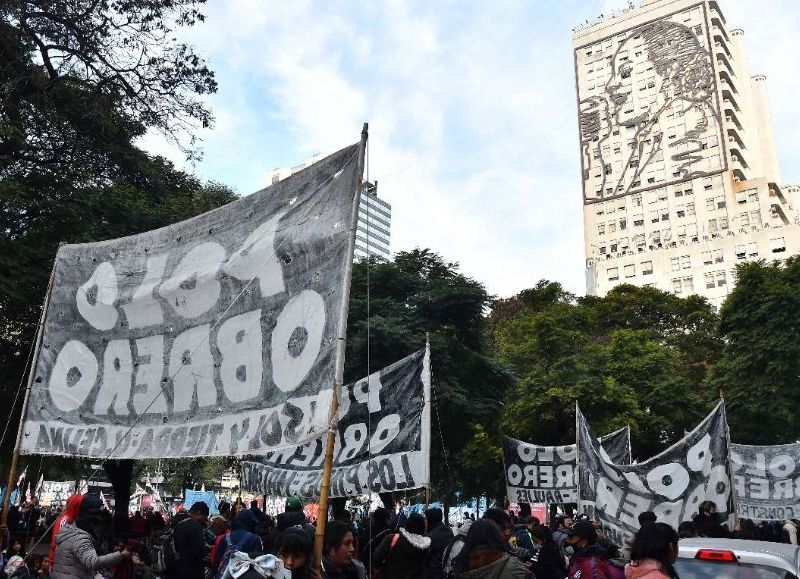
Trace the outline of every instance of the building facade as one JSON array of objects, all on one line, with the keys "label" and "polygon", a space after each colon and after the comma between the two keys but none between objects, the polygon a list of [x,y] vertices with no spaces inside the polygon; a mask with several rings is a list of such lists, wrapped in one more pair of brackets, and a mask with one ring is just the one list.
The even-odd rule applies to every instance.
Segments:
[{"label": "building facade", "polygon": [[[378,182],[365,182],[360,201],[355,250],[355,259],[357,260],[371,255],[382,259],[389,260],[391,255],[390,249],[391,229],[391,204],[378,197]],[[324,155],[318,154],[293,167],[281,168],[273,170],[271,176],[271,185],[278,182],[324,158]]]},{"label": "building facade", "polygon": [[774,260],[800,253],[800,217],[797,210],[798,187],[781,185],[764,75],[750,76],[741,29],[729,29],[718,2],[711,0],[646,0],[642,5],[599,19],[573,33],[582,171],[587,293],[601,296],[620,283],[651,286],[680,295],[701,294],[718,308],[733,287],[736,263],[759,259]]}]

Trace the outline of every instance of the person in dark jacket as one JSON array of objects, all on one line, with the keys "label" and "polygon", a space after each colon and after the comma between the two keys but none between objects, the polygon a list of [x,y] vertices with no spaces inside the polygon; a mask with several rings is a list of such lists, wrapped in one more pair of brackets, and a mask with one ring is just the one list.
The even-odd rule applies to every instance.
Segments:
[{"label": "person in dark jacket", "polygon": [[230,533],[226,534],[216,547],[215,560],[211,562],[211,567],[217,576],[221,577],[231,555],[235,552],[243,552],[251,555],[263,552],[263,545],[259,536],[254,533],[258,521],[257,516],[251,509],[241,509],[238,514],[233,524],[233,529]]},{"label": "person in dark jacket", "polygon": [[531,531],[532,539],[535,545],[534,556],[532,563],[532,571],[537,579],[562,579],[567,576],[567,572],[565,560],[557,544],[553,538],[551,530],[547,527],[539,525]]},{"label": "person in dark jacket", "polygon": [[721,538],[726,538],[730,537],[729,531],[720,524],[717,514],[717,509],[716,504],[712,501],[702,501],[698,508],[698,513],[693,520],[698,536],[702,537]]},{"label": "person in dark jacket", "polygon": [[369,523],[364,527],[358,542],[360,555],[360,559],[369,570],[372,566],[372,553],[386,535],[391,532],[390,519],[390,515],[389,510],[383,507],[378,507],[372,514]]},{"label": "person in dark jacket", "polygon": [[321,579],[321,574],[313,567],[313,542],[304,530],[292,527],[281,533],[275,545],[275,550],[278,557],[283,561],[285,569],[290,571],[292,579]]},{"label": "person in dark jacket", "polygon": [[443,514],[441,509],[437,508],[430,508],[425,511],[428,530],[427,535],[431,540],[430,550],[428,554],[427,571],[427,579],[442,579],[443,575],[443,559],[445,551],[454,540],[454,535],[450,528],[443,524]]},{"label": "person in dark jacket", "polygon": [[431,544],[431,538],[425,536],[426,526],[426,519],[421,514],[415,513],[408,517],[405,527],[400,529],[398,533],[393,533],[385,536],[373,553],[373,560],[380,573],[380,579],[417,579],[426,576],[426,564]]},{"label": "person in dark jacket", "polygon": [[541,524],[539,519],[533,515],[526,518],[525,524],[517,525],[514,530],[514,534],[516,539],[516,543],[518,547],[526,550],[534,557],[537,548],[532,535],[534,529]]},{"label": "person in dark jacket", "polygon": [[209,514],[209,507],[205,502],[200,501],[193,504],[188,511],[188,516],[179,519],[175,524],[173,535],[174,545],[179,558],[179,562],[176,567],[167,573],[168,579],[204,579],[204,573],[206,557],[208,552],[204,536],[204,532]]},{"label": "person in dark jacket", "polygon": [[324,553],[322,565],[322,579],[366,579],[366,571],[362,563],[354,559],[355,550],[354,543],[354,536],[351,528],[347,523],[335,520],[327,524],[324,541]]},{"label": "person in dark jacket", "polygon": [[529,579],[531,575],[522,562],[516,557],[509,553],[508,544],[501,534],[500,528],[492,519],[484,517],[473,523],[468,531],[464,547],[453,563],[453,576],[459,579]]}]

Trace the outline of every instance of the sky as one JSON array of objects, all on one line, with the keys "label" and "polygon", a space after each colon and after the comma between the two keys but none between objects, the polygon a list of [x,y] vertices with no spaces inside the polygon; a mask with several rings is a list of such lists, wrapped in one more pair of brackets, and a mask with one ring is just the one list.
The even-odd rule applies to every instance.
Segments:
[{"label": "sky", "polygon": [[[274,168],[296,165],[315,153],[329,153],[358,140],[363,122],[369,122],[368,179],[379,181],[378,195],[392,204],[391,251],[430,248],[448,261],[458,262],[463,273],[483,283],[494,296],[509,297],[543,279],[557,281],[579,296],[585,292],[580,164],[571,34],[574,26],[627,4],[627,0],[438,0],[432,3],[420,0],[207,0],[206,21],[183,35],[216,73],[220,90],[206,100],[217,116],[213,129],[198,132],[203,148],[203,161],[187,166],[179,152],[158,135],[148,135],[141,144],[151,152],[164,155],[204,179],[225,183],[243,196],[265,187]],[[800,7],[795,0],[718,0],[730,28],[743,27],[751,74],[766,73],[784,183],[800,182],[800,148],[794,146],[800,123],[793,102],[800,93],[795,37],[800,27]]]}]

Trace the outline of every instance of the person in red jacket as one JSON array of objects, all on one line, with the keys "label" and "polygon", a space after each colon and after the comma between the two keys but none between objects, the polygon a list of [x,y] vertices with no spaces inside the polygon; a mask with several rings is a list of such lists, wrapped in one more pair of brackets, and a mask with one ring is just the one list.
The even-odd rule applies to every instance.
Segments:
[{"label": "person in red jacket", "polygon": [[568,579],[624,579],[624,570],[614,565],[610,560],[608,553],[604,547],[597,543],[597,532],[589,519],[585,518],[579,520],[569,528],[564,544],[564,550],[570,560]]},{"label": "person in red jacket", "polygon": [[55,560],[56,538],[61,529],[66,525],[74,522],[79,514],[84,495],[80,494],[74,494],[67,498],[65,510],[56,519],[53,525],[51,543],[49,554],[49,561],[51,562]]}]

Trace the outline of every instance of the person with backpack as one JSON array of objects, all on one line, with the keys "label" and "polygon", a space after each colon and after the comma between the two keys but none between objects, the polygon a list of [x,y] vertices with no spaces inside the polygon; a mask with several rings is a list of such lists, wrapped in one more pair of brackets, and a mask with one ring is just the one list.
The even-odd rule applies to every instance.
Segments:
[{"label": "person with backpack", "polygon": [[426,563],[431,545],[431,538],[426,536],[426,520],[424,516],[418,513],[413,513],[407,519],[405,528],[400,528],[398,533],[390,534],[383,539],[373,553],[373,561],[379,572],[380,579],[416,579],[426,576]]},{"label": "person with backpack", "polygon": [[466,516],[464,521],[460,527],[454,539],[447,548],[443,556],[442,569],[444,579],[453,579],[454,575],[453,568],[453,564],[455,560],[461,552],[465,544],[467,534],[473,523],[473,520]]},{"label": "person with backpack", "polygon": [[172,530],[171,542],[176,561],[167,563],[170,567],[164,574],[170,579],[204,579],[205,573],[205,562],[207,558],[208,550],[205,543],[204,532],[209,517],[209,507],[204,501],[198,501],[191,506],[187,515],[181,518],[177,517],[173,520],[174,524]]},{"label": "person with backpack", "polygon": [[483,517],[472,524],[467,534],[463,549],[455,559],[453,565],[453,576],[459,579],[530,579],[532,576],[520,559],[509,553],[509,545],[501,534],[500,527],[490,518]]},{"label": "person with backpack", "polygon": [[263,545],[261,540],[254,532],[258,521],[255,513],[250,509],[241,509],[238,514],[233,524],[233,530],[224,536],[217,546],[215,560],[211,561],[211,567],[218,579],[223,576],[229,560],[234,553],[241,552],[250,554],[263,552]]},{"label": "person with backpack", "polygon": [[130,552],[126,550],[99,556],[95,548],[95,540],[100,537],[103,523],[102,514],[102,504],[99,497],[87,494],[83,497],[79,514],[73,523],[65,525],[56,536],[55,558],[53,562],[51,574],[52,579],[93,579],[100,569],[108,569],[132,558]]},{"label": "person with backpack", "polygon": [[568,579],[624,579],[624,570],[614,565],[611,561],[607,551],[597,541],[597,532],[589,519],[581,519],[573,524],[567,531],[567,535],[564,541],[564,552],[570,559]]}]

